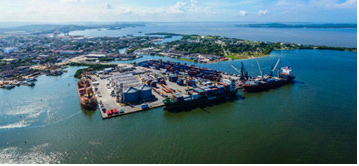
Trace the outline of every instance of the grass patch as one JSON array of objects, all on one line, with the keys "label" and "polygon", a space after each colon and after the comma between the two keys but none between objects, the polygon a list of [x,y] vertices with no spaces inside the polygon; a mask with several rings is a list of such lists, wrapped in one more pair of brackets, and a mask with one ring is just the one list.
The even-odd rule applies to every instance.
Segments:
[{"label": "grass patch", "polygon": [[187,61],[194,62],[194,60],[182,58],[179,58],[179,60]]},{"label": "grass patch", "polygon": [[226,58],[239,59],[248,59],[252,58],[261,57],[267,56],[270,54],[257,53],[253,53],[245,52],[243,53],[230,53],[226,56],[225,56]]}]

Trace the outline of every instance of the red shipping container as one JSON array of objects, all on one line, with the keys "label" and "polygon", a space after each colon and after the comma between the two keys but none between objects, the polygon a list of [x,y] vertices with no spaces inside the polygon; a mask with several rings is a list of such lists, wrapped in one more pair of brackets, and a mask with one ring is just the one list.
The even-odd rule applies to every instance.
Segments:
[{"label": "red shipping container", "polygon": [[118,112],[118,110],[116,108],[112,110],[113,115],[114,114],[117,114]]},{"label": "red shipping container", "polygon": [[110,110],[105,111],[107,112],[107,115],[111,115],[112,113],[112,111]]}]

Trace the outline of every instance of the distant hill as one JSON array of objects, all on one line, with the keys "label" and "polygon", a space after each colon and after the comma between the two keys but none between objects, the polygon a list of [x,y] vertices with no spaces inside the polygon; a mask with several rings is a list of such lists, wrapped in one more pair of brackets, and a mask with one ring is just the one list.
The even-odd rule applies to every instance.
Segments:
[{"label": "distant hill", "polygon": [[325,28],[330,29],[346,29],[348,28],[355,29],[357,28],[357,24],[336,24],[332,23],[322,24],[292,24],[274,23],[267,23],[263,24],[239,24],[234,26],[240,27],[244,27],[259,28]]}]

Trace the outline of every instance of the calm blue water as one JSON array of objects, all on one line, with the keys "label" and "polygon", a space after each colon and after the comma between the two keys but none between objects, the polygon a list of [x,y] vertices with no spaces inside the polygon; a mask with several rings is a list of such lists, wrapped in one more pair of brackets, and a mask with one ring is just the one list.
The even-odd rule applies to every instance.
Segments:
[{"label": "calm blue water", "polygon": [[[273,51],[268,57],[257,58],[265,73],[269,73],[270,68],[281,55],[280,66],[290,65],[296,78],[295,83],[265,92],[251,94],[239,91],[236,100],[197,108],[179,113],[171,113],[159,108],[106,120],[102,120],[99,111],[89,112],[81,109],[76,92],[76,79],[72,77],[79,67],[70,67],[65,75],[54,77],[40,76],[34,87],[20,86],[10,90],[0,89],[0,136],[0,163],[357,163],[357,56],[354,52],[319,50],[291,50],[289,51]],[[218,63],[196,65],[234,73],[229,64],[240,67],[240,61],[227,61]],[[253,74],[259,74],[256,64],[256,59],[242,60],[250,74],[253,66]],[[167,58],[156,56],[144,56],[144,58],[162,59],[167,60]]]},{"label": "calm blue water", "polygon": [[[81,31],[74,31],[69,34],[72,35],[81,35],[93,37],[103,36],[116,37],[125,36],[128,34],[132,34],[135,36],[141,36],[146,33],[165,32],[183,34],[213,35],[257,41],[286,42],[301,44],[322,45],[340,47],[357,47],[357,29],[323,29],[277,28],[253,28],[235,27],[236,23],[150,23],[143,27],[126,28],[118,30],[109,30],[97,31],[97,29]],[[142,31],[144,33],[138,33],[138,31]]]}]

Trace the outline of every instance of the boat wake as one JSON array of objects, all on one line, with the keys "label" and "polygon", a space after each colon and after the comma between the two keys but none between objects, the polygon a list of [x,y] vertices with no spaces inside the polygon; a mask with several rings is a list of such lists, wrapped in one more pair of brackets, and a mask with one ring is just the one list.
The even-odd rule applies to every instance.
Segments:
[{"label": "boat wake", "polygon": [[45,153],[45,149],[49,148],[49,144],[47,143],[43,143],[45,144],[38,145],[31,148],[29,150],[18,147],[9,147],[2,149],[0,149],[0,164],[51,164],[56,163],[60,164],[62,159],[62,157],[66,155],[66,151],[63,155],[63,153],[55,152],[51,152],[48,154]]},{"label": "boat wake", "polygon": [[46,112],[44,111],[40,111],[40,112],[33,114],[31,114],[27,116],[23,119],[17,122],[0,126],[0,130],[3,129],[7,129],[22,128],[26,127],[31,128],[35,128],[44,127],[58,123],[70,118],[76,115],[81,113],[81,111],[79,111],[69,116],[56,121],[51,123],[43,124],[45,125],[29,126],[33,123],[39,121],[39,119],[36,119],[41,115],[39,114]]},{"label": "boat wake", "polygon": [[[0,126],[0,129],[4,129],[19,128],[27,127],[31,125],[33,123],[39,120],[37,119],[41,114],[42,113],[46,111],[39,111],[41,112],[31,113],[28,115],[24,117],[24,118],[17,122],[4,125]],[[13,115],[17,115],[19,114],[15,114]]]}]

